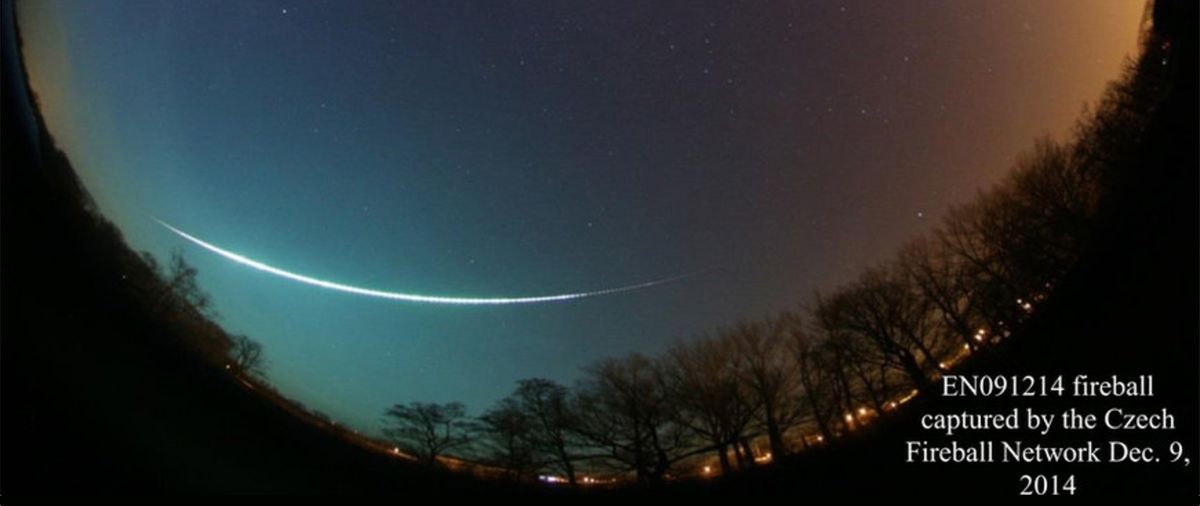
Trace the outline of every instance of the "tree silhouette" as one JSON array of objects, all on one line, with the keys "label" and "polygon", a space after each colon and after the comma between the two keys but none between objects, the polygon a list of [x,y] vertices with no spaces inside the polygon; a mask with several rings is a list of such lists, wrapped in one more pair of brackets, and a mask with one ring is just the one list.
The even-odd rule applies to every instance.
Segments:
[{"label": "tree silhouette", "polygon": [[529,423],[529,437],[539,459],[563,473],[571,485],[577,484],[576,467],[574,449],[580,442],[575,430],[579,424],[579,418],[572,405],[570,389],[547,379],[534,378],[520,381],[517,389],[510,398]]},{"label": "tree silhouette", "polygon": [[640,483],[660,482],[674,463],[683,458],[690,447],[688,431],[675,422],[672,400],[663,389],[659,369],[654,361],[640,354],[635,353],[620,359],[605,359],[588,369],[588,377],[581,385],[576,399],[579,418],[577,430],[587,446],[603,454],[603,463],[620,470],[633,472]]},{"label": "tree silhouette", "polygon": [[884,354],[870,341],[857,334],[847,333],[840,338],[826,341],[823,346],[831,360],[837,367],[844,386],[844,411],[853,413],[855,406],[861,405],[863,400],[877,411],[882,412],[892,389],[889,379],[895,369]]},{"label": "tree silhouette", "polygon": [[163,312],[172,313],[188,307],[192,308],[201,315],[210,318],[215,316],[211,301],[207,293],[200,288],[197,279],[198,271],[186,261],[181,251],[176,249],[171,252],[166,272],[162,272],[160,266],[153,256],[147,253],[143,253],[143,257],[154,273],[162,279],[163,285],[154,304]]},{"label": "tree silhouette", "polygon": [[820,326],[833,340],[861,338],[873,343],[884,359],[900,368],[919,389],[931,384],[928,369],[939,367],[930,341],[932,322],[929,303],[911,290],[904,282],[889,271],[874,268],[865,272],[857,282],[828,298],[819,298],[815,313]]},{"label": "tree silhouette", "polygon": [[799,394],[799,370],[797,362],[788,354],[780,351],[786,350],[789,330],[802,324],[800,318],[794,313],[784,312],[763,322],[741,321],[727,336],[733,343],[736,364],[735,369],[740,380],[748,390],[748,394],[759,408],[757,412],[761,429],[766,433],[772,454],[776,458],[785,457],[790,451],[783,437],[784,433],[798,422],[804,413]]},{"label": "tree silhouette", "polygon": [[244,335],[235,335],[230,338],[232,346],[230,353],[236,368],[245,373],[261,377],[265,372],[265,361],[263,355],[262,345],[255,341]]},{"label": "tree silhouette", "polygon": [[928,300],[942,320],[942,324],[970,349],[977,349],[988,335],[987,324],[980,309],[980,288],[975,281],[973,274],[974,270],[966,259],[950,253],[938,242],[920,238],[903,247],[896,263],[897,268],[908,277],[907,281],[919,291],[921,296]]},{"label": "tree silhouette", "polygon": [[539,467],[536,457],[532,435],[533,429],[533,422],[517,401],[511,398],[506,398],[479,417],[478,431],[479,435],[478,443],[482,446],[485,461],[506,471],[507,476],[513,480],[521,480]]},{"label": "tree silhouette", "polygon": [[416,402],[411,402],[406,405],[397,404],[388,409],[385,414],[385,422],[388,426],[383,433],[396,445],[426,465],[433,466],[447,451],[467,445],[471,440],[471,424],[466,417],[465,407],[460,403],[455,402],[444,404]]},{"label": "tree silhouette", "polygon": [[735,369],[733,341],[718,337],[707,337],[687,342],[680,342],[668,349],[660,368],[665,390],[672,402],[674,420],[708,443],[709,447],[716,452],[723,471],[728,472],[732,469],[728,457],[729,448],[733,446],[740,465],[746,466],[745,456],[737,447],[751,422],[755,411],[749,403],[749,393],[744,387]]},{"label": "tree silhouette", "polygon": [[790,333],[789,349],[797,365],[797,373],[808,409],[822,437],[830,441],[833,437],[832,427],[836,411],[830,371],[826,356],[811,335],[799,328],[794,327]]}]

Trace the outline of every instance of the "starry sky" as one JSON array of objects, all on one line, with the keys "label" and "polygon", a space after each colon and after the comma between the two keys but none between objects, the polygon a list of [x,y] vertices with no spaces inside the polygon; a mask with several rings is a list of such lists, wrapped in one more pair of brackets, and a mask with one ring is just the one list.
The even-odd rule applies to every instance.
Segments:
[{"label": "starry sky", "polygon": [[[363,430],[374,431],[386,406],[412,400],[465,402],[475,414],[509,392],[520,377],[546,377],[570,384],[595,359],[638,351],[649,353],[737,320],[801,306],[813,293],[846,282],[861,268],[885,260],[902,242],[932,228],[946,211],[1001,178],[1037,135],[1063,136],[1133,49],[1142,7],[1137,1],[687,2],[501,2],[142,1],[98,2],[39,0],[17,4],[31,82],[51,128],[103,210],[133,246],[163,257],[178,247],[196,267],[225,327],[264,343],[271,381],[286,394]],[[699,271],[699,276],[637,291],[553,304],[462,307],[378,300],[316,288],[248,269],[190,244],[157,224],[152,216],[237,253],[307,275],[373,288],[441,295],[516,296],[592,290]]]}]

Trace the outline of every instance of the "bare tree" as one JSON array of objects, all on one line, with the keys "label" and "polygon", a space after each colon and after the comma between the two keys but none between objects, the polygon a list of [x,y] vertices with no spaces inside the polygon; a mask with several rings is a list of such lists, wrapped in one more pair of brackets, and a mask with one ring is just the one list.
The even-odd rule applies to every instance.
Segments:
[{"label": "bare tree", "polygon": [[587,446],[603,454],[603,462],[617,469],[633,472],[640,483],[652,483],[661,481],[673,464],[685,456],[690,443],[687,431],[674,421],[671,401],[662,388],[657,365],[649,358],[635,353],[620,359],[606,359],[591,367],[587,378],[580,386],[576,400],[579,423],[576,429]]},{"label": "bare tree", "polygon": [[509,478],[518,481],[525,478],[539,467],[536,460],[535,447],[532,438],[532,421],[514,398],[504,398],[497,405],[480,416],[478,430],[480,436],[478,440],[484,453],[483,457],[486,462],[505,470]]},{"label": "bare tree", "polygon": [[575,430],[579,422],[571,402],[570,392],[566,387],[547,379],[534,378],[520,381],[517,389],[511,397],[516,407],[526,419],[529,426],[529,438],[540,461],[548,463],[564,474],[571,485],[575,485],[577,481],[574,449],[579,442]]},{"label": "bare tree", "polygon": [[742,384],[746,386],[758,409],[759,425],[767,435],[772,454],[776,458],[785,456],[789,450],[782,435],[799,421],[804,411],[799,399],[800,381],[797,362],[786,352],[788,344],[788,334],[791,328],[802,325],[799,315],[785,312],[761,322],[741,321],[727,336],[733,342],[735,353],[735,369]]},{"label": "bare tree", "polygon": [[847,353],[842,353],[838,346],[840,342],[854,338],[841,334],[828,335],[817,344],[817,352],[823,366],[820,372],[826,385],[827,398],[832,409],[833,422],[846,430],[852,429],[854,425],[850,414],[858,403],[859,388],[856,388],[853,377],[850,373],[852,359]]},{"label": "bare tree", "polygon": [[214,311],[208,294],[201,289],[197,280],[198,271],[186,261],[181,251],[172,250],[166,273],[162,273],[157,261],[153,260],[153,256],[147,253],[143,253],[143,257],[151,269],[163,279],[164,287],[157,296],[156,305],[160,311],[170,312],[179,310],[181,305],[190,307],[200,314],[212,317]]},{"label": "bare tree", "polygon": [[961,257],[951,254],[938,242],[920,238],[910,243],[903,248],[897,261],[897,268],[907,276],[909,281],[936,309],[942,320],[943,325],[969,348],[976,349],[988,335],[987,322],[979,307],[981,292],[970,263]]},{"label": "bare tree", "polygon": [[749,404],[748,392],[743,386],[735,369],[734,340],[722,337],[706,337],[687,342],[679,342],[669,349],[662,363],[663,387],[673,401],[675,420],[708,443],[709,447],[716,452],[724,473],[732,470],[728,457],[728,451],[732,445],[741,465],[745,465],[745,456],[738,448],[756,409]]},{"label": "bare tree", "polygon": [[[921,276],[920,270],[937,264],[921,265],[919,256],[910,255],[907,267],[915,267],[919,284],[934,303],[947,314],[953,313],[945,292],[968,292],[971,307],[993,335],[1001,335],[1020,322],[1075,263],[1089,240],[1102,192],[1101,181],[1085,165],[1088,156],[1096,155],[1061,145],[1049,139],[1038,139],[1032,151],[1021,155],[1008,179],[967,205],[952,210],[937,235],[940,264],[949,271],[937,274],[936,281],[947,284],[942,287],[930,286],[935,278],[929,274]],[[955,329],[960,335],[965,324]]]},{"label": "bare tree", "polygon": [[471,441],[470,432],[472,427],[466,416],[465,407],[460,403],[439,404],[435,403],[411,402],[406,405],[394,405],[385,412],[385,422],[388,426],[384,431],[385,435],[399,447],[427,465],[433,466],[439,457],[451,450],[465,446]]},{"label": "bare tree", "polygon": [[838,369],[845,410],[851,413],[861,397],[877,411],[882,412],[892,389],[888,380],[894,368],[888,359],[873,343],[854,333],[844,333],[837,338],[826,340],[823,344],[832,360],[829,362]]},{"label": "bare tree", "polygon": [[265,360],[263,354],[263,349],[261,344],[244,335],[235,335],[230,337],[231,345],[230,354],[235,366],[239,371],[256,376],[262,376],[265,372]]},{"label": "bare tree", "polygon": [[953,209],[947,217],[936,236],[941,248],[957,262],[961,262],[965,267],[956,272],[972,294],[972,303],[992,335],[1003,335],[1021,315],[1013,301],[1019,296],[1020,289],[1012,283],[1013,276],[1008,272],[1008,266],[988,235],[992,224],[1000,219],[988,216],[999,206],[991,204],[992,198],[982,195],[976,202]]},{"label": "bare tree", "polygon": [[932,340],[939,335],[935,330],[929,303],[893,273],[880,269],[873,269],[865,272],[857,282],[827,298],[818,298],[815,313],[818,324],[834,339],[851,339],[846,334],[864,338],[874,344],[883,357],[900,367],[919,388],[927,387],[931,382],[927,369],[939,367]]},{"label": "bare tree", "polygon": [[1009,184],[1014,188],[1015,204],[1026,229],[1021,241],[1009,248],[1009,253],[1029,271],[1034,289],[1047,277],[1058,278],[1072,267],[1089,239],[1101,193],[1099,182],[1089,175],[1071,149],[1048,138],[1036,140],[1033,150],[1019,156],[1016,169],[1012,173]]},{"label": "bare tree", "polygon": [[803,399],[821,435],[827,440],[833,438],[833,430],[832,426],[837,408],[833,406],[832,382],[827,372],[830,367],[816,340],[800,326],[792,326],[789,332],[789,349],[797,365],[797,375],[803,390]]}]

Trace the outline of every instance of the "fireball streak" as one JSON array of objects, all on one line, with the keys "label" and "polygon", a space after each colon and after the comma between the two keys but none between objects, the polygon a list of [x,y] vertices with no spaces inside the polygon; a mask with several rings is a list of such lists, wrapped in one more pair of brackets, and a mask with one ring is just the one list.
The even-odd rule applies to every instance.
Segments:
[{"label": "fireball streak", "polygon": [[186,233],[163,221],[153,218],[159,224],[185,239],[199,246],[233,261],[267,273],[314,286],[354,294],[387,299],[414,302],[461,305],[494,305],[556,302],[632,291],[678,280],[694,274],[689,274],[620,287],[585,292],[521,297],[458,297],[412,294],[371,289],[353,286],[319,279],[280,269],[221,248]]}]

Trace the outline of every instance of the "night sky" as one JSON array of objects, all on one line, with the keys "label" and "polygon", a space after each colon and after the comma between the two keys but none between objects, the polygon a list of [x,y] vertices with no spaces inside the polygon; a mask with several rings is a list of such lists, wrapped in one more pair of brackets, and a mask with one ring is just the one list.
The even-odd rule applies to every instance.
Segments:
[{"label": "night sky", "polygon": [[[1037,135],[1064,136],[1086,102],[1095,100],[1134,46],[1141,1],[795,2],[790,5],[725,2],[378,2],[62,2],[38,0],[17,3],[30,77],[50,126],[101,206],[134,247],[164,257],[176,247],[195,265],[225,327],[264,343],[271,381],[284,393],[362,429],[375,430],[385,406],[404,401],[464,401],[475,414],[511,390],[516,379],[539,376],[571,384],[593,360],[638,351],[650,353],[742,318],[800,306],[817,289],[830,290],[935,224],[948,208],[999,179]],[[699,271],[698,276],[646,289],[566,302],[527,305],[451,306],[381,300],[308,286],[250,269],[193,245],[154,222],[154,216],[228,250],[305,275],[378,289],[452,296],[521,296],[602,289]]]}]

